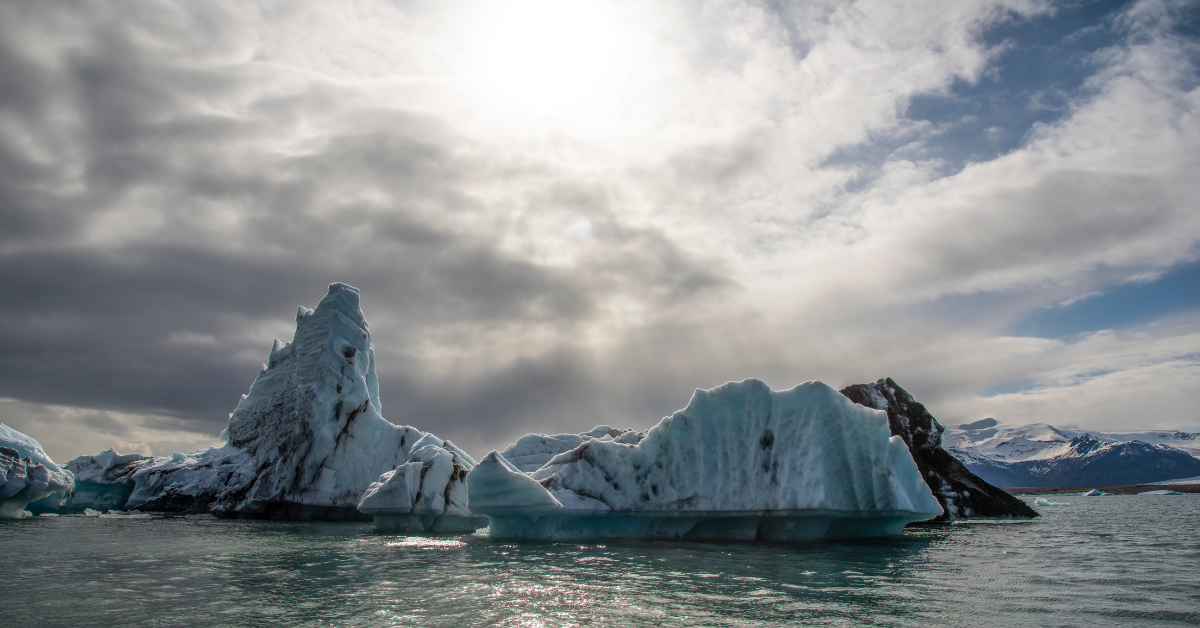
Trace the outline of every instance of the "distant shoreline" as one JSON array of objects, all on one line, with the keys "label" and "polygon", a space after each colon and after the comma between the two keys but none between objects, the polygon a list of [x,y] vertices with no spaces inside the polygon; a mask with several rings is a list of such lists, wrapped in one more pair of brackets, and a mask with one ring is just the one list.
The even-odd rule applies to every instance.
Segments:
[{"label": "distant shoreline", "polygon": [[1143,492],[1166,489],[1184,493],[1200,493],[1200,482],[1191,484],[1172,485],[1154,484],[1143,484],[1112,486],[1092,486],[1069,488],[1023,487],[1001,487],[1007,492],[1013,495],[1043,495],[1085,492],[1094,488],[1106,493],[1117,494],[1135,494]]}]

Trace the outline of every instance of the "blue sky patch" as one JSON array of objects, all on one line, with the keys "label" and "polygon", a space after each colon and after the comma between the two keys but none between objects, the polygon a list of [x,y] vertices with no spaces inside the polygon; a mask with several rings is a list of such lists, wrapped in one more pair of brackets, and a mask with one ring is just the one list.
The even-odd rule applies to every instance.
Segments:
[{"label": "blue sky patch", "polygon": [[1066,305],[1043,308],[1035,311],[1015,324],[1009,331],[1013,335],[1052,338],[1063,338],[1104,329],[1117,329],[1151,322],[1162,317],[1200,309],[1200,261],[1174,267],[1155,281],[1120,284],[1107,288],[1096,295],[1078,299]]},{"label": "blue sky patch", "polygon": [[980,34],[980,42],[997,52],[979,82],[957,79],[947,91],[914,95],[908,106],[908,119],[931,124],[935,132],[914,143],[911,136],[880,138],[838,150],[824,162],[825,166],[850,165],[867,169],[848,189],[852,191],[863,188],[878,176],[882,165],[891,159],[942,160],[942,176],[954,175],[970,163],[992,160],[1022,146],[1034,124],[1053,124],[1070,115],[1073,103],[1086,96],[1083,83],[1097,70],[1093,53],[1119,44],[1124,36],[1114,18],[1132,2],[1081,2],[1060,7],[1052,14],[1029,19],[1013,14],[998,20]]}]

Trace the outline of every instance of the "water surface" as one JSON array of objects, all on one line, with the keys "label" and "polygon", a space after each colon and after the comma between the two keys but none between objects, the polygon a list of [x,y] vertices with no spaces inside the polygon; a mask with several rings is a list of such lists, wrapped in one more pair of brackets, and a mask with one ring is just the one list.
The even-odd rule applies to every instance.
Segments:
[{"label": "water surface", "polygon": [[1200,625],[1200,496],[1053,497],[1061,506],[1038,507],[1044,517],[1028,523],[983,523],[908,529],[900,538],[801,544],[635,542],[569,543],[506,542],[481,536],[420,537],[373,533],[369,524],[62,517],[0,522],[0,571],[5,579],[0,625],[81,626],[631,626],[1167,626]]}]

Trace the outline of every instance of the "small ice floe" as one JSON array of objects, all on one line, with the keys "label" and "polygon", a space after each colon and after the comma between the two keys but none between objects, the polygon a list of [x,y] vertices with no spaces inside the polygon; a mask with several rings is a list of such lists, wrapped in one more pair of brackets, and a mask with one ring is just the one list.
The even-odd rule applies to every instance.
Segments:
[{"label": "small ice floe", "polygon": [[104,514],[96,515],[102,518],[138,519],[147,519],[151,517],[151,515],[147,513],[121,511],[115,510],[107,510]]},{"label": "small ice floe", "polygon": [[83,514],[89,517],[98,517],[102,514],[100,512],[89,508],[85,508]]},{"label": "small ice floe", "polygon": [[1082,496],[1086,496],[1090,497],[1097,496],[1110,496],[1111,494],[1100,491],[1097,489],[1092,489],[1088,491],[1083,493],[1082,492]]},{"label": "small ice floe", "polygon": [[1058,506],[1067,505],[1064,503],[1056,502],[1052,502],[1048,500],[1043,497],[1038,497],[1035,501],[1035,506]]},{"label": "small ice floe", "polygon": [[1138,493],[1138,495],[1184,495],[1185,493],[1180,492],[1172,490],[1160,489],[1162,490],[1155,490]]}]

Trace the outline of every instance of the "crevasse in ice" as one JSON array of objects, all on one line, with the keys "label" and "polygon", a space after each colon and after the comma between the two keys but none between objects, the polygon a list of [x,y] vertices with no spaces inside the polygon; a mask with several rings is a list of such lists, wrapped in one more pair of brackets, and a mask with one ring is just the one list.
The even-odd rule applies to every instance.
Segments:
[{"label": "crevasse in ice", "polygon": [[[412,427],[394,425],[382,417],[370,329],[360,309],[360,291],[346,284],[334,283],[315,309],[298,308],[294,339],[286,344],[275,339],[266,363],[230,417],[227,429],[222,434],[226,446],[163,457],[121,456],[112,451],[71,461],[81,480],[90,484],[71,507],[75,511],[83,508],[215,513],[226,516],[282,518],[346,519],[363,517],[356,508],[366,491],[379,477],[414,461],[424,463],[423,454],[412,455],[417,443],[436,443],[452,456],[451,467],[456,472],[427,475],[426,493],[453,493],[451,484],[434,488],[435,477],[450,482],[473,467],[471,460],[448,443]],[[462,530],[480,521],[450,501],[429,499],[421,512],[428,517],[437,503],[452,515],[463,515]],[[124,506],[110,505],[125,498]]]},{"label": "crevasse in ice", "polygon": [[[571,443],[569,438],[526,436],[505,451],[526,463],[525,470],[493,451],[467,477],[470,510],[488,516],[491,536],[558,539],[617,537],[800,540],[896,534],[908,523],[941,515],[942,509],[921,477],[904,441],[890,435],[886,413],[855,404],[822,382],[810,382],[776,393],[761,381],[750,379],[696,392],[688,405],[644,433],[620,430],[601,436],[581,435],[578,445],[555,454],[554,450]],[[536,470],[527,471],[541,454],[552,456]]]},{"label": "crevasse in ice", "polygon": [[35,439],[0,423],[0,519],[19,518],[24,515],[26,507],[33,501],[64,496],[72,489],[73,479],[71,471],[60,468],[46,453]]}]

